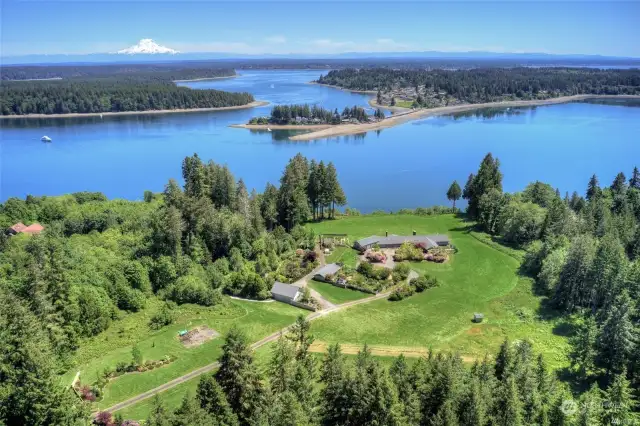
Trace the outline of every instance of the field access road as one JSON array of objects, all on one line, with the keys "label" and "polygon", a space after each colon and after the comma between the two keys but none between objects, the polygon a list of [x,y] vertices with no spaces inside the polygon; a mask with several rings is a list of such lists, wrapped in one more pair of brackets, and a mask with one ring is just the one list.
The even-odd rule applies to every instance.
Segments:
[{"label": "field access road", "polygon": [[[103,410],[111,413],[129,407],[137,403],[176,386],[189,380],[216,369],[220,366],[217,361],[199,368],[157,387],[109,407]],[[314,312],[307,316],[307,320],[311,321],[329,314],[357,305],[370,302],[388,297],[391,291],[387,291],[369,297],[332,306],[322,310]],[[250,345],[251,349],[255,350],[269,343],[277,340],[281,334],[287,332],[291,326],[288,326]]]}]

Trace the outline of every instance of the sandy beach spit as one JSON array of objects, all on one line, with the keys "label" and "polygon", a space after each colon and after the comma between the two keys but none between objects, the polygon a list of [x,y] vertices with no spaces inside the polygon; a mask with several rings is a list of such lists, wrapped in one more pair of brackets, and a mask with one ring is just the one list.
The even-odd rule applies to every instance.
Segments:
[{"label": "sandy beach spit", "polygon": [[85,117],[112,116],[139,115],[167,114],[172,113],[210,112],[215,111],[232,110],[258,107],[268,105],[269,101],[256,101],[243,105],[232,106],[224,107],[204,108],[184,109],[162,110],[130,111],[114,112],[92,113],[79,113],[57,114],[38,114],[16,115],[0,115],[0,119],[40,118],[62,118]]},{"label": "sandy beach spit", "polygon": [[427,109],[410,110],[407,112],[397,114],[375,123],[334,125],[329,128],[300,135],[290,136],[290,140],[302,141],[319,139],[338,136],[362,133],[396,126],[407,122],[432,116],[468,111],[485,108],[499,108],[516,107],[537,106],[559,104],[590,99],[640,99],[640,95],[574,95],[542,100],[520,101],[509,101],[475,104],[467,104]]}]

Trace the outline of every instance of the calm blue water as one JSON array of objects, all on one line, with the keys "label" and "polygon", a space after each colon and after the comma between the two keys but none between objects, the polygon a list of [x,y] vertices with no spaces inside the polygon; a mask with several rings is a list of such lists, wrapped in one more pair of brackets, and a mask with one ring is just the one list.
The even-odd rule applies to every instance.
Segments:
[{"label": "calm blue water", "polygon": [[[538,179],[549,183],[564,191],[583,191],[591,174],[596,172],[603,184],[608,184],[620,170],[629,175],[634,165],[640,166],[640,108],[580,103],[526,109],[518,114],[493,117],[431,118],[368,134],[308,142],[287,141],[288,132],[258,132],[229,128],[229,124],[246,122],[252,116],[268,114],[270,107],[225,112],[173,114],[155,116],[30,120],[2,123],[0,201],[15,196],[61,194],[76,191],[101,191],[110,197],[140,199],[145,189],[161,191],[169,178],[180,178],[182,157],[196,152],[204,159],[228,164],[237,177],[243,177],[248,186],[262,190],[267,180],[276,183],[287,160],[299,151],[309,158],[335,162],[351,206],[367,212],[379,208],[388,210],[447,203],[445,193],[451,181],[456,178],[463,186],[469,173],[476,170],[483,156],[489,151],[501,159],[505,191],[521,190],[528,182]],[[367,106],[367,96],[305,83],[319,77],[320,71],[244,71],[241,77],[234,79],[187,83],[190,87],[252,92],[257,99],[280,103],[316,103],[330,109],[355,105]],[[50,145],[39,141],[44,134],[54,139]]]}]

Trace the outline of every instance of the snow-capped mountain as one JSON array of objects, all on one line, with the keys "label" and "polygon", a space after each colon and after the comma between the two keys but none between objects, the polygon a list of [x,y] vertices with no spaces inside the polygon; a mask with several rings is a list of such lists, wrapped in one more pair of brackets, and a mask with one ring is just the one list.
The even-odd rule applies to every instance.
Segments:
[{"label": "snow-capped mountain", "polygon": [[178,51],[158,44],[151,39],[141,39],[137,44],[125,49],[121,50],[116,53],[121,54],[126,54],[130,55],[139,54],[175,54],[179,53]]}]

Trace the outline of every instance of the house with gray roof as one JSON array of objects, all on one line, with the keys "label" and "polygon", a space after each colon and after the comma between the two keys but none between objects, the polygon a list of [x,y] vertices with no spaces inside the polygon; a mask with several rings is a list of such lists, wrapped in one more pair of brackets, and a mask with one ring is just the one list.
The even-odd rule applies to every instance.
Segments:
[{"label": "house with gray roof", "polygon": [[327,282],[327,277],[335,275],[341,268],[341,265],[336,263],[332,263],[324,266],[317,271],[313,278],[318,281]]},{"label": "house with gray roof", "polygon": [[276,281],[272,287],[271,292],[273,299],[287,303],[296,302],[299,300],[302,295],[301,288],[296,286]]},{"label": "house with gray roof", "polygon": [[354,244],[354,248],[363,252],[377,245],[381,248],[399,248],[404,242],[409,242],[422,245],[426,249],[442,246],[448,246],[450,243],[449,238],[445,235],[440,234],[426,235],[418,235],[414,234],[410,236],[388,235],[384,237],[374,236],[367,237],[357,241]]}]

